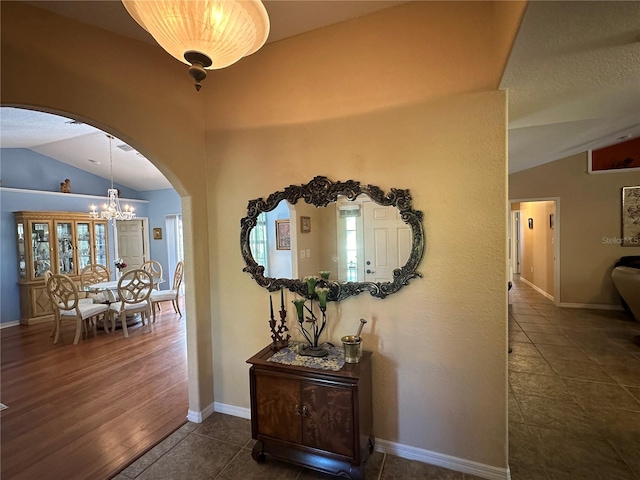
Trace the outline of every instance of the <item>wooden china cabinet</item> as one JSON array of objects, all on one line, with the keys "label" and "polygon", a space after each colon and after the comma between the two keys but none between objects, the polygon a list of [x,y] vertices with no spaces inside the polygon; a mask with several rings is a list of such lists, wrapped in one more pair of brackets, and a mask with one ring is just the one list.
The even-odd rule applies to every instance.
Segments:
[{"label": "wooden china cabinet", "polygon": [[14,212],[18,257],[18,281],[20,296],[21,324],[29,325],[53,320],[53,311],[45,290],[44,274],[46,270],[67,275],[79,283],[82,269],[92,263],[99,263],[109,267],[109,247],[107,221],[92,219],[89,214],[72,212],[49,212],[22,211]]},{"label": "wooden china cabinet", "polygon": [[371,377],[371,352],[364,352],[359,364],[345,364],[341,370],[333,371],[297,366],[286,365],[267,361],[274,352],[268,346],[246,362],[251,364],[250,377],[252,436],[256,441],[252,454],[255,461],[262,462],[267,455],[326,473],[348,477],[357,480],[363,479],[364,464],[373,449]]}]

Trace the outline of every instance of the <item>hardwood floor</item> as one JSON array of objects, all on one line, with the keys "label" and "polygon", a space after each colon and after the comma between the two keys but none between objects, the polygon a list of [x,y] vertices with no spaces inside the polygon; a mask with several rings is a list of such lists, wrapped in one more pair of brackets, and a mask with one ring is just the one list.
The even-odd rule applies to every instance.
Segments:
[{"label": "hardwood floor", "polygon": [[1,475],[2,480],[17,479],[108,479],[140,455],[185,423],[188,410],[185,319],[175,314],[169,302],[164,302],[152,332],[139,324],[129,328],[129,339],[124,339],[120,329],[110,335],[99,329],[96,335],[91,332],[76,345],[72,345],[75,329],[72,323],[63,324],[59,344],[54,346],[50,337],[51,324],[12,327],[1,330],[1,402],[9,407],[0,413],[1,445]]}]

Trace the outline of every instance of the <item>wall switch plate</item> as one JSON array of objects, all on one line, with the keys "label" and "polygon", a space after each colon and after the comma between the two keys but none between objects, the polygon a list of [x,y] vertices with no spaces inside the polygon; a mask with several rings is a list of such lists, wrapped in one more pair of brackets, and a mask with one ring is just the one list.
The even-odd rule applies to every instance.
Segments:
[{"label": "wall switch plate", "polygon": [[305,250],[303,249],[304,250],[300,250],[300,258],[302,259],[306,258]]},{"label": "wall switch plate", "polygon": [[308,249],[307,248],[306,253],[307,258],[310,258],[311,256],[311,251],[312,250]]}]

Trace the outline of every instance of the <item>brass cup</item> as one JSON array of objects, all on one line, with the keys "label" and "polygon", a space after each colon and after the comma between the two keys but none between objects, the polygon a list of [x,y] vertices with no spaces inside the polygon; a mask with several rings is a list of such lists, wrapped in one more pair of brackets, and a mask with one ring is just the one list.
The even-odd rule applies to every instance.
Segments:
[{"label": "brass cup", "polygon": [[354,335],[348,335],[341,338],[343,344],[345,361],[347,363],[359,363],[361,356],[361,352],[362,338]]}]

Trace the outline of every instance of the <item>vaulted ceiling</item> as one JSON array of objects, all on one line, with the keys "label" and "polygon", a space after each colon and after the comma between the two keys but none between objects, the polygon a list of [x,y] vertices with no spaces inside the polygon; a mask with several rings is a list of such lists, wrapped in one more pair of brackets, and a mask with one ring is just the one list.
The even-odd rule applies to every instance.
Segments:
[{"label": "vaulted ceiling", "polygon": [[[509,171],[515,172],[591,149],[616,143],[640,135],[640,2],[590,2],[535,2],[528,6],[500,86],[509,92]],[[1,128],[0,145],[4,148],[26,148],[103,177],[109,178],[109,149],[106,135],[88,125],[70,123],[69,119],[17,109],[3,107],[0,111]],[[403,3],[390,1],[265,1],[271,23],[269,43],[318,28]],[[120,2],[38,1],[29,3],[73,19],[153,44],[154,40],[129,17]],[[170,184],[150,162],[116,138],[113,144],[114,178],[117,183],[139,190],[171,188]]]}]

